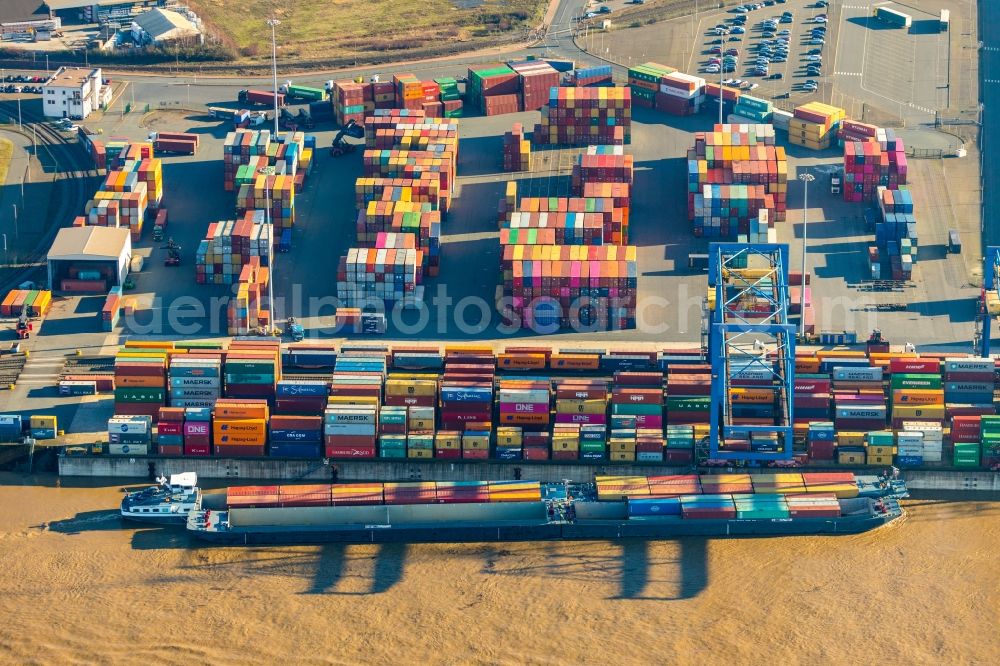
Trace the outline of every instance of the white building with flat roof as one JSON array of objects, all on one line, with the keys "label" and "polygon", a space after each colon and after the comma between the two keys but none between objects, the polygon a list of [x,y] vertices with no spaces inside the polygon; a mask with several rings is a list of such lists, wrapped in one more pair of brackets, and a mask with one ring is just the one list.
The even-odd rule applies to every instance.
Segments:
[{"label": "white building with flat roof", "polygon": [[54,118],[67,118],[78,120],[87,118],[91,113],[110,101],[110,88],[103,85],[102,70],[98,68],[61,67],[43,87],[42,97],[44,116]]}]

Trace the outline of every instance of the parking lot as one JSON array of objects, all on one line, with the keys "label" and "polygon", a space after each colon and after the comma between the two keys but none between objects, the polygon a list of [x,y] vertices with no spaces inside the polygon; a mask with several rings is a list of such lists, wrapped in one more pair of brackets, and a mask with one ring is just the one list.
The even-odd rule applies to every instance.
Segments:
[{"label": "parking lot", "polygon": [[950,33],[939,33],[936,28],[938,16],[893,3],[877,3],[906,13],[914,19],[911,28],[893,28],[872,16],[873,3],[857,2],[842,6],[838,19],[838,40],[844,47],[838,50],[833,73],[836,78],[836,88],[849,112],[863,103],[872,104],[903,119],[908,124],[933,121],[935,112],[949,107]]},{"label": "parking lot", "polygon": [[[733,10],[708,14],[700,19],[695,45],[688,64],[689,71],[698,70],[710,80],[718,76],[720,81],[743,88],[764,99],[794,99],[795,104],[802,103],[811,95],[818,92],[827,73],[823,65],[829,59],[831,38],[826,20],[828,9],[813,2],[769,0],[759,8],[747,11]],[[736,61],[720,62],[727,56],[735,56]],[[816,82],[807,88],[806,81]],[[810,65],[818,69],[810,72]]]}]

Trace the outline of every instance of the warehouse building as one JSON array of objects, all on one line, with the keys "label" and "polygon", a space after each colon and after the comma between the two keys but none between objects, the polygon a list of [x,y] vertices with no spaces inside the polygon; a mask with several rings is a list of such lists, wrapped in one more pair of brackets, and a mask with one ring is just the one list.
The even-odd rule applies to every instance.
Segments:
[{"label": "warehouse building", "polygon": [[54,18],[47,3],[40,0],[0,0],[0,39],[6,40],[32,38],[40,34],[48,34],[61,28],[59,18]]},{"label": "warehouse building", "polygon": [[48,281],[53,291],[74,292],[106,292],[110,287],[122,285],[128,273],[132,250],[129,230],[125,228],[86,226],[60,229],[47,255]]},{"label": "warehouse building", "polygon": [[[127,27],[134,16],[154,7],[161,7],[166,4],[166,0],[46,0],[47,5],[51,11],[67,22],[78,23],[115,23]],[[0,0],[1,4],[10,0]]]},{"label": "warehouse building", "polygon": [[110,102],[111,88],[103,85],[102,70],[98,68],[61,67],[43,87],[43,112],[46,117],[57,118],[85,119],[94,111],[99,109]]},{"label": "warehouse building", "polygon": [[188,43],[197,43],[200,38],[200,31],[196,25],[183,15],[178,12],[156,8],[136,17],[131,26],[132,37],[135,44],[141,46],[152,45]]}]

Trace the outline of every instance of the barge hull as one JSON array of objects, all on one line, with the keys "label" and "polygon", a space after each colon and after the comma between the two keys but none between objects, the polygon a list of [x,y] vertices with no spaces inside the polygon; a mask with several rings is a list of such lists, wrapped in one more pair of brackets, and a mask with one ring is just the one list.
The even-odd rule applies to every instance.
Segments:
[{"label": "barge hull", "polygon": [[669,539],[683,537],[766,537],[827,534],[856,534],[874,529],[890,522],[901,515],[897,510],[886,514],[856,518],[776,520],[677,520],[657,522],[651,521],[596,521],[592,523],[552,524],[409,525],[402,527],[345,526],[340,527],[231,530],[219,532],[193,531],[193,536],[209,542],[233,545],[260,545],[336,543],[366,544],[403,543],[480,543],[536,541],[569,541],[637,539]]}]

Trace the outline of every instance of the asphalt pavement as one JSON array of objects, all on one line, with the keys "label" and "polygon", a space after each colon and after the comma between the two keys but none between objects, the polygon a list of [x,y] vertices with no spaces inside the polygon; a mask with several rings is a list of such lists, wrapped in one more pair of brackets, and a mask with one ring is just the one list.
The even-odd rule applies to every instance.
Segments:
[{"label": "asphalt pavement", "polygon": [[1000,169],[987,167],[987,162],[1000,144],[1000,2],[980,2],[979,7],[979,33],[982,46],[980,50],[981,152],[982,157],[981,170],[983,186],[982,200],[984,215],[984,240],[987,245],[1000,245],[1000,214],[997,209],[1000,204]]}]

